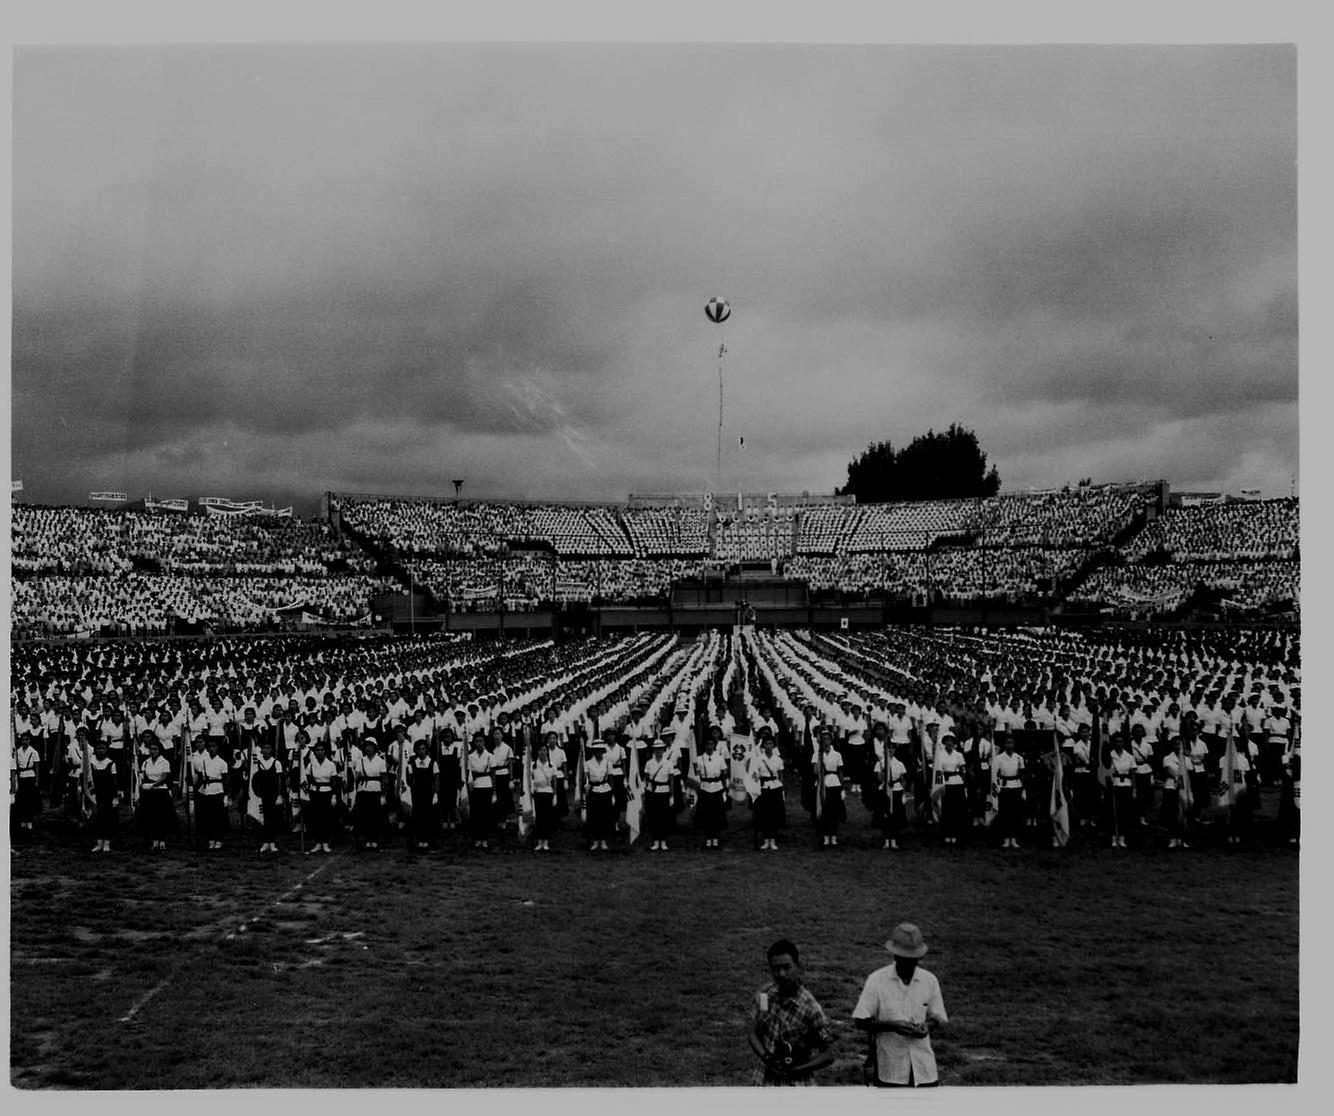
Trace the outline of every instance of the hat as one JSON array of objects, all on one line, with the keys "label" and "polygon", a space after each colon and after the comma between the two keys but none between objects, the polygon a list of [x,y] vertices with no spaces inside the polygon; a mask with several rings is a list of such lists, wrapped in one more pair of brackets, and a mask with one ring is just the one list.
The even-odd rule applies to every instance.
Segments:
[{"label": "hat", "polygon": [[607,746],[605,741],[594,738],[588,744],[588,750],[605,750]]},{"label": "hat", "polygon": [[666,741],[660,737],[657,737],[651,743],[651,748],[655,750],[660,749],[666,749]]},{"label": "hat", "polygon": [[919,958],[929,952],[920,930],[915,924],[901,923],[894,928],[889,939],[885,944],[885,948],[893,955],[899,957]]}]

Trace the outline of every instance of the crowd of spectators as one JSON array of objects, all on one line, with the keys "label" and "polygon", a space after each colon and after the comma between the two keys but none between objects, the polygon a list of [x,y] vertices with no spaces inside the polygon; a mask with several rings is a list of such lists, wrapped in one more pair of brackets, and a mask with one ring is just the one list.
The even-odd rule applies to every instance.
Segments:
[{"label": "crowd of spectators", "polygon": [[1130,524],[1147,499],[1144,489],[1118,486],[1100,488],[1086,487],[1055,491],[996,496],[981,502],[978,519],[984,545],[997,546],[1085,547],[1107,542]]},{"label": "crowd of spectators", "polygon": [[626,508],[620,515],[635,558],[676,556],[704,558],[710,551],[708,520],[703,508],[669,507]]},{"label": "crowd of spectators", "polygon": [[372,594],[391,590],[395,583],[361,574],[320,577],[207,577],[129,572],[113,576],[55,574],[12,581],[11,620],[14,637],[25,638],[75,634],[102,635],[140,635],[167,634],[181,624],[220,626],[226,628],[264,628],[301,617],[279,615],[287,611],[307,613],[328,623],[346,623],[366,616]]},{"label": "crowd of spectators", "polygon": [[331,572],[372,571],[373,560],[335,537],[325,522],[284,517],[237,517],[132,510],[19,505],[14,508],[12,523],[12,567],[17,574],[115,574],[135,569],[208,576],[253,575],[326,576]]},{"label": "crowd of spectators", "polygon": [[1297,556],[1300,528],[1299,504],[1295,498],[1262,501],[1241,501],[1170,509],[1146,526],[1124,549],[1132,561],[1160,551],[1181,562],[1263,559],[1291,559]]},{"label": "crowd of spectators", "polygon": [[1180,610],[1200,587],[1220,591],[1224,607],[1252,610],[1300,599],[1300,564],[1296,561],[1202,561],[1107,566],[1097,570],[1070,594],[1073,598],[1132,612],[1171,613]]},{"label": "crowd of spectators", "polygon": [[812,591],[858,595],[886,593],[892,597],[963,602],[981,598],[1014,601],[1050,594],[1054,585],[1076,569],[1087,553],[1080,548],[995,550],[976,547],[947,547],[929,551],[891,552],[876,554],[855,554],[839,557],[797,557],[786,563],[785,575],[809,581]]},{"label": "crowd of spectators", "polygon": [[578,556],[631,556],[632,544],[611,507],[600,505],[575,506],[472,502],[461,503],[341,497],[334,503],[346,524],[376,544],[401,555],[489,557],[502,554],[510,543],[550,545],[557,553]]}]

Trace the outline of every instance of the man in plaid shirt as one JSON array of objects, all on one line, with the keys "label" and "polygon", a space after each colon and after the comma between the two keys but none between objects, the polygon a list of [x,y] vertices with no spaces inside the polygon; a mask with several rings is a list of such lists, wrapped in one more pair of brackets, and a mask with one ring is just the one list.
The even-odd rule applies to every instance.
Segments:
[{"label": "man in plaid shirt", "polygon": [[797,947],[785,938],[774,943],[768,950],[768,965],[775,981],[756,995],[752,1029],[748,1036],[751,1047],[762,1061],[764,1085],[813,1085],[814,1071],[832,1063],[832,1035],[822,1008],[809,990],[804,987]]}]

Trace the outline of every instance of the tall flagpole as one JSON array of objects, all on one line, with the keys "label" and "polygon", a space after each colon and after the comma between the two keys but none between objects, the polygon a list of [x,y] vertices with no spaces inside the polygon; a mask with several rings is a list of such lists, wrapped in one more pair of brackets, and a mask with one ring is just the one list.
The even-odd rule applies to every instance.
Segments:
[{"label": "tall flagpole", "polygon": [[721,463],[724,410],[723,375],[723,358],[727,351],[724,344],[720,343],[718,354],[719,404],[717,435],[717,453],[715,483],[715,493],[721,493]]}]

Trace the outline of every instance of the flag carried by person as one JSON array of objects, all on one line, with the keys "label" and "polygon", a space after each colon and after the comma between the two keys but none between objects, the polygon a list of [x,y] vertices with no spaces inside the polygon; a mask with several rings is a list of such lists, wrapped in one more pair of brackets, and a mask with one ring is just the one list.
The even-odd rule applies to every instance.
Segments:
[{"label": "flag carried by person", "polygon": [[243,792],[247,795],[246,815],[258,824],[262,826],[264,822],[263,810],[259,795],[254,792],[253,781],[256,766],[255,745],[252,740],[249,750]]},{"label": "flag carried by person", "polygon": [[460,768],[459,787],[456,806],[457,815],[461,821],[466,821],[470,818],[469,795],[468,746],[466,741],[461,741],[459,749],[459,762]]},{"label": "flag carried by person", "polygon": [[586,821],[585,800],[585,775],[584,762],[585,742],[581,741],[578,755],[576,761],[571,799],[572,808],[581,821]]},{"label": "flag carried by person", "polygon": [[[945,749],[938,739],[932,749],[932,761],[929,797],[932,817],[938,823],[942,814],[945,789],[945,774],[941,763]],[[923,754],[925,757],[929,736],[924,726],[921,730]]]},{"label": "flag carried by person", "polygon": [[642,826],[643,806],[643,789],[639,763],[639,750],[632,746],[628,751],[627,762],[628,768],[626,809],[625,813],[629,844],[634,844],[638,837]]},{"label": "flag carried by person", "polygon": [[1053,763],[1050,808],[1054,839],[1061,848],[1068,843],[1070,835],[1069,810],[1064,788],[1064,779],[1063,762],[1057,736],[1053,731]]},{"label": "flag carried by person", "polygon": [[1234,726],[1230,720],[1221,771],[1222,781],[1219,790],[1217,805],[1221,807],[1231,807],[1245,791],[1243,772],[1238,769]]},{"label": "flag carried by person", "polygon": [[526,838],[532,831],[535,820],[535,808],[532,777],[532,752],[531,727],[526,725],[520,735],[522,782],[517,823],[517,830],[520,838]]},{"label": "flag carried by person", "polygon": [[395,784],[399,811],[402,816],[408,818],[412,816],[413,803],[409,777],[410,767],[407,740],[397,746],[397,754],[395,764]]},{"label": "flag carried by person", "polygon": [[96,800],[91,771],[91,745],[85,740],[82,753],[80,784],[80,800],[81,812],[85,818],[91,817],[96,811]]},{"label": "flag carried by person", "polygon": [[1193,794],[1189,772],[1190,761],[1184,744],[1180,744],[1177,751],[1177,773],[1175,781],[1177,785],[1178,797],[1178,814],[1181,822],[1184,826],[1193,811]]}]

